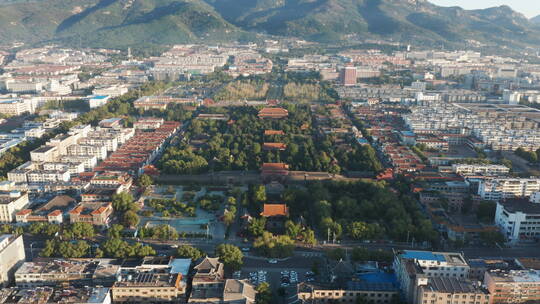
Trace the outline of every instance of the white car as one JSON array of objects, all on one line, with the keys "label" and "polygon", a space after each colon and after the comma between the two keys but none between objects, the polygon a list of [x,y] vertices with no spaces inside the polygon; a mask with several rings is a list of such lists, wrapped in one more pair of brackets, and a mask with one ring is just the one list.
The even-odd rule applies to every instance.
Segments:
[{"label": "white car", "polygon": [[272,264],[277,264],[278,263],[277,259],[271,259],[267,261]]}]

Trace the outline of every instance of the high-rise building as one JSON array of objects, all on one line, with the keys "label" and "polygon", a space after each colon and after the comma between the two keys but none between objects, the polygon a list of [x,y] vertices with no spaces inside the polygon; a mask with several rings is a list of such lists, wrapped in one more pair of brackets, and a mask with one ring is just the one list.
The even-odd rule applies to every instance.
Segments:
[{"label": "high-rise building", "polygon": [[356,85],[357,81],[357,72],[356,67],[352,66],[345,66],[340,72],[340,81],[342,85],[347,86],[351,86]]},{"label": "high-rise building", "polygon": [[23,239],[22,235],[17,236],[9,234],[0,235],[0,286],[4,287],[14,280],[14,273],[17,268],[23,263],[25,259],[25,255]]}]

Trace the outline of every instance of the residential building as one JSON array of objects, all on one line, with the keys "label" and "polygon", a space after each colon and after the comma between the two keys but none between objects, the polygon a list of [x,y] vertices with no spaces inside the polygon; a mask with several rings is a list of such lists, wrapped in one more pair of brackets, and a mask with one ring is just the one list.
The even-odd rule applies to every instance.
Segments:
[{"label": "residential building", "polygon": [[497,178],[484,179],[480,181],[478,193],[482,198],[486,200],[499,201],[505,199],[517,197],[529,197],[535,192],[540,191],[540,178],[515,178],[495,177]]},{"label": "residential building", "polygon": [[465,279],[461,279],[446,277],[436,277],[434,278],[430,278],[422,285],[418,289],[418,300],[414,303],[423,304],[437,304],[460,303],[491,304],[491,296],[488,290],[472,282]]},{"label": "residential building", "polygon": [[460,279],[464,279],[468,277],[470,267],[466,262],[464,258],[460,253],[442,252],[417,251],[411,250],[404,250],[396,253],[394,261],[394,268],[400,287],[406,298],[410,302],[417,303],[417,297],[418,287],[425,284],[429,278],[440,277],[444,277]]},{"label": "residential building", "polygon": [[399,297],[399,290],[393,284],[387,283],[374,283],[358,281],[350,281],[344,286],[340,286],[305,283],[300,283],[297,287],[297,296],[299,300],[303,301],[302,303],[318,304],[329,303],[356,303],[357,300],[362,299],[368,303],[380,304],[391,303]]},{"label": "residential building", "polygon": [[14,221],[16,216],[16,213],[24,208],[29,202],[29,198],[28,193],[23,193],[16,191],[11,192],[0,192],[0,223],[10,223]]},{"label": "residential building", "polygon": [[474,175],[483,174],[489,176],[498,176],[505,175],[509,174],[510,169],[503,165],[498,165],[488,164],[490,165],[482,164],[452,164],[452,172],[462,175]]},{"label": "residential building", "polygon": [[16,269],[24,262],[25,258],[25,252],[24,250],[23,235],[18,235],[5,234],[0,236],[0,287],[5,287],[9,284],[14,281],[14,274]]},{"label": "residential building", "polygon": [[5,100],[0,100],[0,113],[6,115],[12,116],[16,116],[20,115],[24,113],[33,112],[32,108],[31,103],[29,100],[17,99],[3,99]]},{"label": "residential building", "polygon": [[353,66],[346,66],[340,70],[340,74],[339,79],[340,77],[340,83],[345,86],[352,86],[356,85],[357,81],[357,68]]},{"label": "residential building", "polygon": [[492,295],[492,304],[525,303],[536,303],[540,302],[540,273],[536,270],[506,270],[494,269],[485,272],[483,283]]},{"label": "residential building", "polygon": [[104,105],[109,101],[110,97],[111,96],[105,95],[92,95],[88,97],[87,96],[88,103],[90,108],[94,108],[99,107]]},{"label": "residential building", "polygon": [[534,241],[540,239],[540,203],[531,202],[530,200],[521,198],[514,198],[497,202],[497,206],[495,216],[495,223],[506,237],[507,241],[514,244],[519,242]]},{"label": "residential building", "polygon": [[58,156],[58,150],[56,147],[52,146],[43,146],[41,147],[36,149],[30,152],[31,161],[40,162],[50,162],[54,160],[54,158]]}]

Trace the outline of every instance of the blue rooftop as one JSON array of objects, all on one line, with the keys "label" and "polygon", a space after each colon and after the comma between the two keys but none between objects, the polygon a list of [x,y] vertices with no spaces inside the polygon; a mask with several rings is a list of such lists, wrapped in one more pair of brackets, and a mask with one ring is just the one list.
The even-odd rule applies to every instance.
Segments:
[{"label": "blue rooftop", "polygon": [[110,97],[107,95],[93,95],[88,98],[93,99],[105,99]]},{"label": "blue rooftop", "polygon": [[191,259],[174,259],[168,264],[171,268],[170,274],[177,274],[179,273],[182,274],[184,278],[186,278],[189,272],[189,271],[191,264]]},{"label": "blue rooftop", "polygon": [[5,104],[9,104],[16,103],[22,101],[19,99],[10,99],[6,100],[0,100],[0,103]]},{"label": "blue rooftop", "polygon": [[439,254],[435,254],[431,252],[425,251],[417,251],[405,250],[401,256],[403,258],[407,259],[428,260],[443,262],[447,260],[445,258],[443,255]]},{"label": "blue rooftop", "polygon": [[395,285],[397,285],[397,278],[395,274],[387,273],[380,271],[376,271],[378,272],[372,272],[360,274],[358,276],[359,279],[366,282],[373,283],[389,283]]}]

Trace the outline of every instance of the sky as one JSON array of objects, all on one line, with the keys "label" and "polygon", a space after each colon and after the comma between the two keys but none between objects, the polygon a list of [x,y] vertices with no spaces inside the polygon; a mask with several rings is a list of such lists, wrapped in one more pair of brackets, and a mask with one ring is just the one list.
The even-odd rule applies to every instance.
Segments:
[{"label": "sky", "polygon": [[503,5],[507,5],[513,8],[514,10],[519,12],[530,18],[535,16],[540,15],[540,0],[430,0],[432,3],[443,6],[460,6],[466,9],[479,9]]}]

